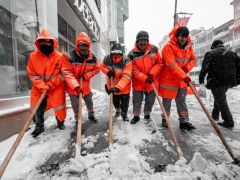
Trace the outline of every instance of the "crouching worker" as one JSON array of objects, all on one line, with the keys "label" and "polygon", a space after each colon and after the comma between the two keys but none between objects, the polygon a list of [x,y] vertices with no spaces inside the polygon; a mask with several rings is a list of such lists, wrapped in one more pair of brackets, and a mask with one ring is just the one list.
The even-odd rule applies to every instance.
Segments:
[{"label": "crouching worker", "polygon": [[71,72],[72,67],[68,60],[66,56],[57,51],[56,48],[58,44],[58,41],[50,35],[48,31],[43,30],[38,37],[35,42],[36,47],[37,49],[31,53],[28,61],[27,68],[28,75],[32,83],[32,87],[30,103],[31,105],[31,110],[35,107],[42,93],[47,89],[47,94],[45,98],[40,105],[33,119],[36,125],[35,129],[32,133],[32,137],[36,137],[41,134],[44,130],[44,112],[52,108],[54,109],[55,114],[57,121],[57,125],[60,130],[65,129],[64,122],[66,115],[65,91],[64,84],[64,78],[71,89],[75,89],[79,87],[78,83]]},{"label": "crouching worker", "polygon": [[[129,120],[127,116],[128,111],[131,86],[132,68],[132,63],[129,58],[125,57],[123,54],[123,49],[121,45],[122,44],[116,43],[112,46],[110,55],[106,56],[103,60],[100,67],[103,73],[107,75],[108,76],[107,83],[105,87],[108,94],[113,93],[113,103],[116,110],[115,118],[119,117],[121,114],[123,121],[128,121],[130,121]],[[113,83],[111,88],[110,86],[110,82],[111,78],[113,78]]]},{"label": "crouching worker", "polygon": [[75,44],[75,49],[70,51],[69,55],[69,59],[73,67],[73,73],[78,82],[80,82],[80,77],[82,80],[81,88],[79,87],[76,91],[72,90],[68,84],[66,85],[67,93],[68,91],[70,97],[71,103],[75,116],[76,123],[75,126],[73,133],[75,132],[76,134],[78,119],[79,97],[80,92],[82,92],[84,101],[86,105],[88,113],[88,119],[93,123],[98,123],[98,119],[95,117],[94,112],[91,88],[90,85],[90,81],[92,77],[99,73],[100,69],[96,57],[90,52],[91,41],[87,34],[83,32],[81,32],[77,37]]}]

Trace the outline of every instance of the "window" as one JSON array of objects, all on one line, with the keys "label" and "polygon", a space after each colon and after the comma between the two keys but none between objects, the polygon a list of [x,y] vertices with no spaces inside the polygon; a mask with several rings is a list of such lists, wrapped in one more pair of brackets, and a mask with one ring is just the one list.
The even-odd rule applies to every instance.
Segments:
[{"label": "window", "polygon": [[60,33],[65,37],[67,38],[67,24],[65,20],[60,16],[58,14],[58,25],[59,33]]},{"label": "window", "polygon": [[73,43],[74,44],[75,44],[76,34],[75,30],[69,25],[68,26],[67,30],[68,36],[67,37],[69,41]]}]

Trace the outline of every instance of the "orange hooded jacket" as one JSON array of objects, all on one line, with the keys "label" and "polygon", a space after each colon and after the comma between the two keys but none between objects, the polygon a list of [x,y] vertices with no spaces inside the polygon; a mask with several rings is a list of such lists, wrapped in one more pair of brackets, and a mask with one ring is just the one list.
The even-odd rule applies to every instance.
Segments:
[{"label": "orange hooded jacket", "polygon": [[[187,87],[187,83],[184,83],[183,79],[188,76],[188,74],[195,65],[196,63],[196,57],[193,50],[190,37],[187,40],[187,46],[183,49],[180,48],[177,42],[177,37],[176,39],[175,34],[178,28],[181,27],[178,23],[169,34],[170,41],[166,44],[162,50],[162,56],[164,64],[164,67],[160,74],[160,79],[159,81],[160,83],[158,92],[161,97],[166,98],[172,99],[176,98],[177,94],[178,88],[182,88]],[[188,71],[186,72],[182,71],[183,66]]]},{"label": "orange hooded jacket", "polygon": [[[55,114],[59,121],[64,121],[66,114],[65,94],[64,83],[64,79],[73,90],[80,85],[78,83],[71,72],[71,65],[68,61],[66,56],[57,51],[56,48],[59,42],[55,38],[51,36],[49,32],[43,29],[35,41],[36,49],[35,51],[31,53],[28,61],[27,68],[28,75],[32,83],[32,88],[30,102],[31,106],[31,110],[35,107],[42,93],[41,89],[47,86],[49,87],[47,94],[47,105],[46,110],[53,108],[55,112]],[[49,39],[53,40],[54,44],[54,50],[48,57],[40,51],[38,41],[38,40],[42,39]]]},{"label": "orange hooded jacket", "polygon": [[159,87],[159,74],[163,66],[162,60],[159,52],[157,47],[153,45],[149,44],[148,44],[146,49],[144,53],[140,52],[136,46],[136,44],[133,50],[129,52],[128,57],[132,60],[132,64],[133,68],[132,73],[133,78],[132,82],[132,86],[134,91],[140,91],[149,92],[153,90],[152,84],[145,82],[149,75],[153,76],[153,80],[155,87]]},{"label": "orange hooded jacket", "polygon": [[[100,70],[97,59],[96,58],[90,51],[91,41],[87,34],[83,32],[81,32],[77,37],[75,44],[75,50],[70,51],[69,55],[69,59],[72,65],[73,69],[72,73],[73,73],[78,82],[80,82],[80,77],[83,77],[82,84],[82,90],[83,96],[85,96],[91,93],[90,83],[90,79],[94,76],[99,73]],[[79,54],[78,51],[78,45],[81,41],[89,46],[89,53],[87,58],[86,59],[82,59]],[[78,96],[77,92],[71,89],[72,88],[67,85],[66,86],[67,91],[69,94]]]},{"label": "orange hooded jacket", "polygon": [[[114,93],[115,95],[128,94],[130,93],[131,89],[132,68],[132,63],[130,59],[126,57],[122,56],[121,58],[113,58],[111,55],[107,55],[102,61],[100,68],[104,74],[107,74],[110,70],[114,70],[115,74],[115,75],[113,79],[113,86],[111,87],[116,87],[120,89],[120,92],[118,93]],[[107,81],[107,86],[109,90],[110,88],[110,78],[108,78]]]}]

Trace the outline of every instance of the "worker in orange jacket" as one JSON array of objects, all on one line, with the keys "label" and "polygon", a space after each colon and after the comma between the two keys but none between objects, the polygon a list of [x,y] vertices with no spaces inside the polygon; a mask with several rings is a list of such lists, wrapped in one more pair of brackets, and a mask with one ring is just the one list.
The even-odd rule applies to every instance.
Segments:
[{"label": "worker in orange jacket", "polygon": [[91,78],[98,74],[100,70],[97,59],[92,53],[90,50],[91,45],[91,41],[87,34],[83,32],[80,32],[76,39],[75,45],[75,49],[71,50],[69,53],[69,59],[73,67],[73,73],[78,82],[80,82],[80,78],[82,79],[82,83],[80,89],[79,87],[77,91],[73,91],[70,86],[66,85],[66,89],[69,94],[76,121],[75,128],[73,132],[75,133],[77,128],[78,111],[79,103],[78,105],[79,100],[79,96],[80,92],[82,92],[84,101],[88,111],[88,118],[91,122],[96,123],[98,122],[98,119],[95,117],[94,112],[92,97],[93,95],[91,91],[90,82]]},{"label": "worker in orange jacket", "polygon": [[[162,48],[162,56],[164,64],[165,65],[163,69],[160,74],[159,96],[163,97],[162,101],[168,116],[170,116],[170,112],[171,104],[172,99],[175,99],[180,123],[180,129],[192,130],[196,129],[189,121],[188,111],[186,103],[186,88],[191,80],[188,74],[195,65],[196,63],[196,58],[191,44],[191,40],[189,36],[189,31],[187,27],[177,24],[173,29],[169,35],[170,41]],[[162,126],[167,127],[166,120],[162,116]]]},{"label": "worker in orange jacket", "polygon": [[43,91],[47,90],[47,95],[40,105],[34,117],[34,121],[36,125],[35,129],[32,133],[32,137],[36,137],[41,134],[44,130],[44,112],[49,109],[53,107],[56,116],[58,128],[61,129],[65,129],[64,122],[66,115],[65,90],[64,85],[64,81],[66,81],[72,90],[76,89],[80,86],[71,72],[71,65],[67,59],[67,56],[61,53],[56,50],[58,42],[55,38],[50,35],[48,31],[43,30],[36,39],[35,44],[37,49],[31,53],[28,61],[27,68],[28,75],[32,83],[32,88],[30,102],[31,106],[31,110],[35,107]]},{"label": "worker in orange jacket", "polygon": [[[112,47],[111,48],[111,54],[105,57],[102,62],[100,67],[103,73],[107,75],[108,76],[107,83],[105,86],[105,88],[108,94],[113,93],[113,104],[116,110],[116,115],[113,117],[118,118],[121,114],[123,121],[129,121],[127,114],[128,112],[129,102],[130,96],[129,96],[131,88],[132,68],[132,64],[131,60],[123,55],[123,48],[120,43],[114,43]],[[111,87],[110,83],[110,79],[113,78],[113,83]]]},{"label": "worker in orange jacket", "polygon": [[152,107],[155,101],[155,93],[152,86],[152,82],[157,88],[159,84],[159,74],[163,66],[162,60],[159,52],[157,47],[149,43],[149,34],[145,31],[139,31],[136,37],[136,41],[135,46],[133,50],[129,52],[128,56],[132,61],[133,69],[132,73],[133,77],[132,81],[133,93],[133,110],[134,116],[132,120],[131,119],[131,124],[135,124],[140,120],[141,106],[144,95],[145,97],[144,114],[144,118],[147,122],[151,120],[150,114],[152,110]]}]

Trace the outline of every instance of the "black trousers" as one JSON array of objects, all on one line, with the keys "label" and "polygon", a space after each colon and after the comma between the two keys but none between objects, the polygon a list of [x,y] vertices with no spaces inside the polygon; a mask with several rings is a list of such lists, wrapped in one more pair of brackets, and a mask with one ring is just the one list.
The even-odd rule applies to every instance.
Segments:
[{"label": "black trousers", "polygon": [[218,87],[216,88],[212,88],[211,91],[213,95],[214,99],[214,107],[212,113],[212,117],[217,120],[218,118],[219,120],[219,114],[221,113],[222,118],[226,124],[232,124],[233,122],[233,118],[229,109],[226,97],[226,93],[228,89],[228,87]]},{"label": "black trousers", "polygon": [[120,112],[121,110],[121,115],[123,118],[127,117],[127,114],[129,105],[129,101],[130,97],[129,94],[124,94],[122,95],[113,95],[113,104],[116,110],[116,111]]},{"label": "black trousers", "polygon": [[37,127],[43,127],[44,125],[44,115],[47,104],[47,97],[45,97],[41,103],[33,119],[33,120],[35,123]]}]

